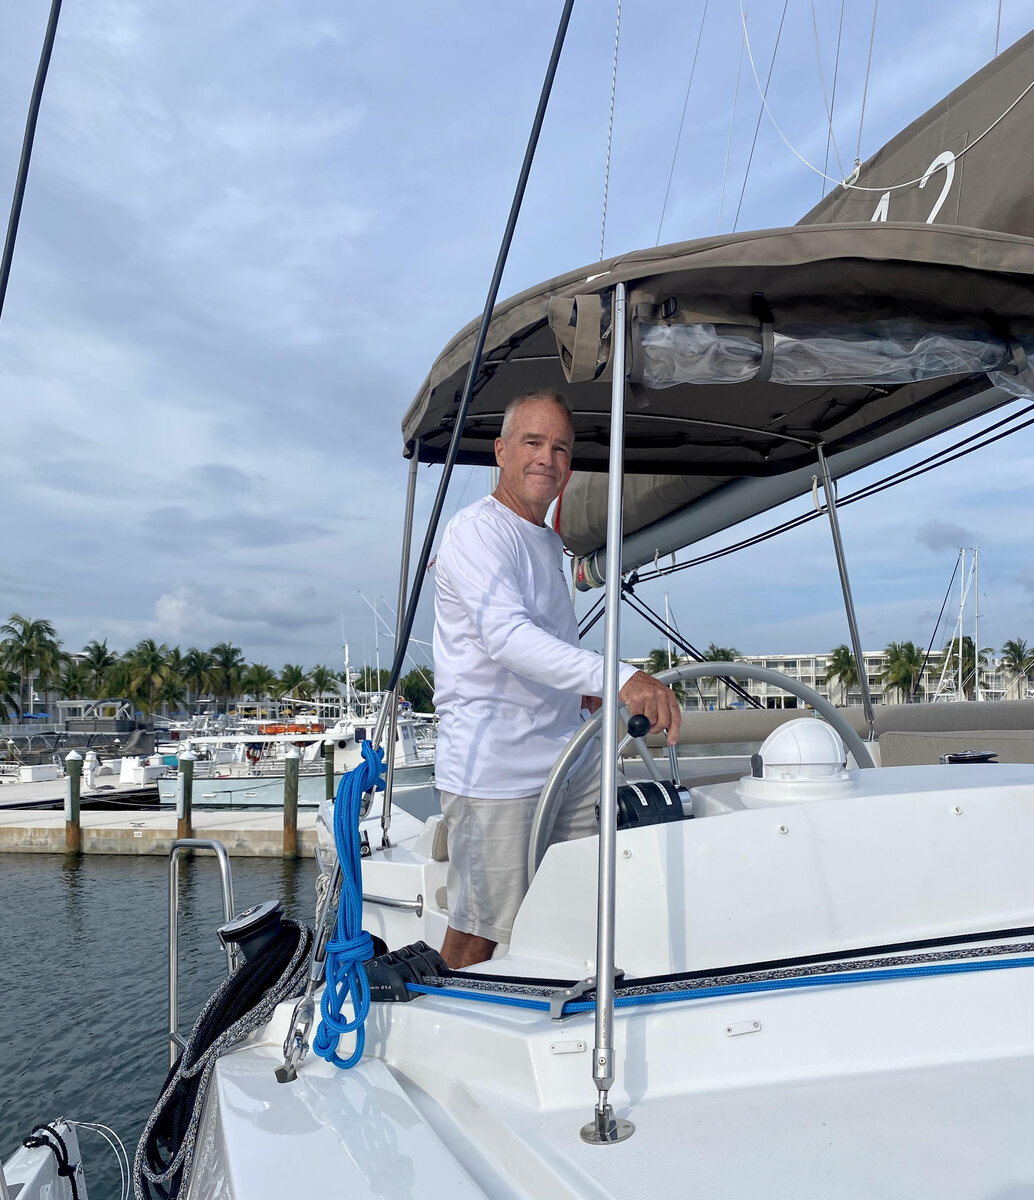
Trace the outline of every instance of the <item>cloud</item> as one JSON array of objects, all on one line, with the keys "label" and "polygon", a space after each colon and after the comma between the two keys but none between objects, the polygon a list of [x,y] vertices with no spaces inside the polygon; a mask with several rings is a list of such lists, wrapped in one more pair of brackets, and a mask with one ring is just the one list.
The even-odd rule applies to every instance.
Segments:
[{"label": "cloud", "polygon": [[934,551],[939,551],[951,548],[955,549],[976,544],[979,539],[970,531],[955,524],[938,520],[931,520],[920,526],[916,531],[916,538],[921,544]]},{"label": "cloud", "polygon": [[153,509],[144,515],[141,525],[145,537],[159,540],[164,547],[191,550],[194,554],[204,547],[227,549],[282,546],[329,535],[333,531],[308,519],[302,526],[297,521],[262,513],[225,511],[213,516],[199,516],[177,504]]},{"label": "cloud", "polygon": [[225,463],[207,462],[189,468],[188,477],[203,489],[220,494],[240,494],[252,491],[254,484],[252,478],[247,473]]}]

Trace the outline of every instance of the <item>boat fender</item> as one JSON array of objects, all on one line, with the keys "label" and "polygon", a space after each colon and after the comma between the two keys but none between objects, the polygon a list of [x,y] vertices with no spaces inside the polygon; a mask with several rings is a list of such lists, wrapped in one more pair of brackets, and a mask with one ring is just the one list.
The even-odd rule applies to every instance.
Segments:
[{"label": "boat fender", "polygon": [[[642,781],[637,783],[625,785],[617,789],[617,828],[621,829],[692,819],[691,800],[688,790],[667,781]],[[599,819],[599,803],[596,807],[597,822]]]},{"label": "boat fender", "polygon": [[365,966],[370,989],[371,1002],[407,1002],[417,998],[417,994],[408,991],[407,983],[421,984],[427,977],[437,977],[448,973],[448,967],[440,953],[421,940],[408,946],[372,959]]}]

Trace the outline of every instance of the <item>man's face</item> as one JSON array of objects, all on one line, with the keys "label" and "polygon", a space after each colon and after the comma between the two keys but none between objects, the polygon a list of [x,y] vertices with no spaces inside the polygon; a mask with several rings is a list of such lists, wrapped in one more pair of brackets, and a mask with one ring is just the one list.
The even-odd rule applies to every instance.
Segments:
[{"label": "man's face", "polygon": [[499,490],[524,506],[541,522],[551,503],[556,499],[570,474],[574,437],[569,415],[551,400],[525,402],[515,413],[512,427],[505,440],[498,437],[495,442],[496,461],[500,469]]}]

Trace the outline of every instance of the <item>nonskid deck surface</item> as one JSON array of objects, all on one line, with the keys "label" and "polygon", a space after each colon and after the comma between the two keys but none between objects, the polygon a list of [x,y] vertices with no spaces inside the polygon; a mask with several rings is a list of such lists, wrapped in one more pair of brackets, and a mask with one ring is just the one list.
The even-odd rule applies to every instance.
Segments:
[{"label": "nonskid deck surface", "polygon": [[546,1160],[555,1162],[571,1182],[573,1194],[586,1197],[696,1197],[700,1200],[833,1200],[912,1200],[931,1196],[943,1200],[1019,1200],[1034,1194],[1034,1146],[1028,1133],[1034,1110],[1029,1084],[1034,1061],[1028,1058],[888,1071],[849,1078],[828,1078],[648,1100],[622,1110],[637,1128],[625,1143],[603,1147],[585,1145],[578,1135],[585,1108],[550,1114],[538,1131]]},{"label": "nonskid deck surface", "polygon": [[273,1078],[291,1006],[282,1005],[261,1039],[220,1059],[189,1200],[265,1199],[335,1188],[350,1196],[619,1198],[700,1196],[728,1200],[752,1196],[799,1198],[936,1196],[944,1200],[1017,1199],[1034,1189],[1034,1143],[1027,1132],[1034,1118],[1034,1041],[1027,1016],[1034,1004],[1034,967],[1019,964],[1008,969],[682,1002],[619,1011],[615,1029],[617,1080],[612,1097],[617,1112],[637,1126],[628,1142],[606,1147],[587,1146],[579,1136],[596,1100],[591,1075],[592,1013],[553,1023],[545,1013],[432,995],[407,1004],[375,1004],[367,1026],[367,1057],[352,1071],[340,1071],[309,1055],[294,1083],[281,1085]]},{"label": "nonskid deck surface", "polygon": [[578,1132],[592,1114],[593,1090],[587,1076],[577,1098],[565,1087],[558,1107],[507,1090],[505,1067],[469,1079],[461,1067],[436,1095],[382,1060],[368,1059],[350,1072],[310,1060],[293,1085],[275,1083],[276,1046],[249,1046],[221,1060],[217,1073],[219,1112],[203,1130],[190,1200],[264,1199],[289,1195],[314,1195],[327,1188],[354,1197],[551,1197],[590,1200],[692,1196],[728,1200],[759,1196],[780,1200],[870,1200],[935,1196],[942,1200],[1017,1200],[1034,1192],[1032,1049],[1022,1054],[816,1072],[783,1079],[706,1080],[694,1086],[692,1061],[682,1063],[687,1081],[682,1091],[651,1095],[648,1069],[637,1076],[634,1097],[622,1091],[614,1100],[637,1129],[627,1142],[607,1147],[586,1146]]}]

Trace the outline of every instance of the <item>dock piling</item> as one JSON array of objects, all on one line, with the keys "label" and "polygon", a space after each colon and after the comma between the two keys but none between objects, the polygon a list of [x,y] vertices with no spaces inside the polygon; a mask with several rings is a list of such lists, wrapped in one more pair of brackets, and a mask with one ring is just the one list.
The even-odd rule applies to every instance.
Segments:
[{"label": "dock piling", "polygon": [[65,798],[65,853],[76,856],[81,854],[82,850],[80,816],[80,796],[83,761],[81,755],[73,750],[67,756],[65,762],[66,785]]},{"label": "dock piling", "polygon": [[177,821],[177,839],[189,839],[193,837],[192,814],[192,796],[195,755],[188,750],[178,756],[178,766],[176,799]]},{"label": "dock piling", "polygon": [[299,752],[294,746],[285,753],[283,820],[283,858],[293,859],[298,857],[298,797],[299,775]]},{"label": "dock piling", "polygon": [[329,801],[333,799],[335,794],[334,778],[335,774],[334,757],[335,744],[334,739],[327,739],[323,742],[325,774],[325,798]]}]

